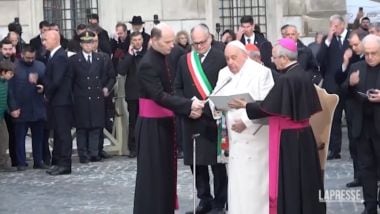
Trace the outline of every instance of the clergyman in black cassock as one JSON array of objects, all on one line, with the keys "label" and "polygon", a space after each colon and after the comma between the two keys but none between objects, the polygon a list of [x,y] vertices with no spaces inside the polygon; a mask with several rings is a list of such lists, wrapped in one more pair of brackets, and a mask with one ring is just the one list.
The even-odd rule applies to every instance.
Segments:
[{"label": "clergyman in black cassock", "polygon": [[281,39],[278,44],[274,47],[272,53],[275,65],[283,73],[273,87],[264,100],[251,103],[247,103],[244,101],[234,100],[229,106],[237,108],[240,101],[240,107],[246,106],[247,115],[251,119],[255,119],[269,116],[269,182],[270,214],[300,214],[304,213],[313,214],[321,214],[326,213],[325,203],[323,203],[323,185],[320,165],[316,142],[309,121],[310,117],[315,113],[321,111],[321,107],[317,93],[312,81],[305,73],[304,69],[296,62],[297,56],[297,48],[295,42],[290,39]]},{"label": "clergyman in black cassock", "polygon": [[140,214],[152,213],[159,214],[173,214],[177,206],[176,187],[176,165],[177,161],[175,157],[175,138],[174,113],[198,119],[201,115],[201,110],[204,106],[204,103],[198,100],[192,100],[173,95],[173,77],[171,74],[167,60],[167,56],[171,51],[174,45],[174,32],[167,24],[161,23],[152,29],[151,38],[152,47],[147,52],[140,63],[138,71],[138,78],[140,86],[139,111],[135,133],[137,145],[137,169],[135,193],[133,214]]}]

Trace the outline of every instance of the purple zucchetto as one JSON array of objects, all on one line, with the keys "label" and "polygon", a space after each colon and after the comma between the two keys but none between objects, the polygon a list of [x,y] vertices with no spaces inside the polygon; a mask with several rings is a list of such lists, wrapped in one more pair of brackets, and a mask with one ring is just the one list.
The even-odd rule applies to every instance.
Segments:
[{"label": "purple zucchetto", "polygon": [[294,41],[294,40],[287,38],[283,38],[279,40],[278,39],[278,44],[284,48],[285,48],[290,51],[293,52],[297,52],[297,45]]}]

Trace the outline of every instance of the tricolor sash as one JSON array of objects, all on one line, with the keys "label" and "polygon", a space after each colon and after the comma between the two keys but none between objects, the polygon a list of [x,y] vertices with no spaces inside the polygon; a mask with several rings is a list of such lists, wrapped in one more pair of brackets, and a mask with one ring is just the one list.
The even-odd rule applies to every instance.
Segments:
[{"label": "tricolor sash", "polygon": [[187,64],[193,81],[197,89],[203,100],[205,100],[210,94],[212,90],[212,87],[201,65],[201,63],[197,53],[195,51],[191,51],[191,52],[187,54]]}]

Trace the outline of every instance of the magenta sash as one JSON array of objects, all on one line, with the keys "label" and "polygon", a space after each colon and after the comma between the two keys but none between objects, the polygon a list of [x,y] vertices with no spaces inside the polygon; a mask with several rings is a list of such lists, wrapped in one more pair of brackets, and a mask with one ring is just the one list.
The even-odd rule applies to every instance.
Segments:
[{"label": "magenta sash", "polygon": [[289,118],[282,117],[278,117],[274,116],[269,118],[269,190],[270,214],[277,214],[278,185],[279,158],[280,146],[280,141],[281,133],[283,129],[299,129],[304,128],[310,126],[309,120],[302,121],[298,122],[293,121]]},{"label": "magenta sash", "polygon": [[156,118],[173,117],[174,115],[174,113],[170,110],[159,105],[154,101],[150,99],[140,98],[139,101],[139,116],[147,118]]}]

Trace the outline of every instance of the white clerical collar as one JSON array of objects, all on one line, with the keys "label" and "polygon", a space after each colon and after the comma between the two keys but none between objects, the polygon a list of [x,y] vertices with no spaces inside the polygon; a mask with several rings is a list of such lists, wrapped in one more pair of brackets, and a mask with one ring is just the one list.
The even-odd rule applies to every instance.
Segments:
[{"label": "white clerical collar", "polygon": [[61,45],[58,46],[51,51],[50,54],[50,58],[52,58],[57,51],[61,48]]}]

